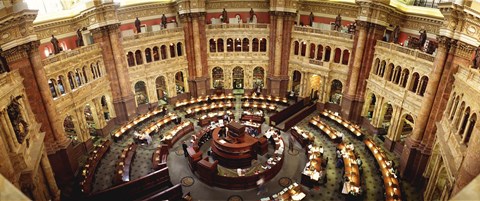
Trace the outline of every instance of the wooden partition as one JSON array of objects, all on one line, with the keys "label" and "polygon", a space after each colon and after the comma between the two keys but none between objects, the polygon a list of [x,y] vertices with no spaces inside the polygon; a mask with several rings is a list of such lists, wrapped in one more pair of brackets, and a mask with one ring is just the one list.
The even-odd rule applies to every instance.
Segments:
[{"label": "wooden partition", "polygon": [[81,191],[86,194],[90,194],[92,190],[93,181],[96,170],[98,165],[103,157],[110,149],[112,142],[111,140],[107,140],[101,144],[96,146],[95,149],[90,155],[83,169],[82,169],[80,181]]},{"label": "wooden partition", "polygon": [[169,175],[168,166],[162,169],[151,173],[135,180],[124,183],[92,194],[83,200],[95,201],[118,200],[134,200],[145,196],[154,193],[160,189],[164,189],[172,186]]},{"label": "wooden partition", "polygon": [[272,125],[274,126],[279,124],[293,115],[297,112],[303,109],[304,105],[304,99],[303,99],[275,114],[270,117],[270,125]]},{"label": "wooden partition", "polygon": [[295,125],[309,115],[313,113],[316,109],[316,105],[310,105],[312,106],[308,106],[308,109],[296,114],[294,117],[286,121],[285,124],[283,131],[286,131]]},{"label": "wooden partition", "polygon": [[156,194],[153,195],[142,199],[144,201],[152,201],[165,200],[169,200],[173,201],[182,200],[183,195],[182,188],[181,184],[177,184],[173,186]]}]

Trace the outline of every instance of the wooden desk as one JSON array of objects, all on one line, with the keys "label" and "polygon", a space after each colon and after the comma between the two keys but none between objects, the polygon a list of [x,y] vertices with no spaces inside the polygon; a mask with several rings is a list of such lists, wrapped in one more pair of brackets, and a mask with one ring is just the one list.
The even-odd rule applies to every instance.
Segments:
[{"label": "wooden desk", "polygon": [[197,104],[207,102],[207,97],[208,97],[213,101],[233,101],[233,100],[235,97],[231,93],[227,95],[223,94],[219,95],[211,95],[213,96],[208,95],[204,97],[202,96],[200,96],[196,98],[192,98],[189,100],[183,99],[185,100],[177,101],[175,104],[175,109],[182,107],[185,107],[190,106],[194,104]]},{"label": "wooden desk", "polygon": [[306,195],[302,190],[301,186],[299,185],[296,182],[285,188],[281,191],[271,196],[259,199],[261,200],[260,201],[280,200],[286,200],[290,201],[297,200],[303,200],[306,196]]},{"label": "wooden desk", "polygon": [[123,135],[125,135],[125,133],[128,133],[131,129],[133,127],[140,123],[144,122],[158,115],[163,114],[165,113],[166,109],[162,108],[160,108],[143,115],[137,116],[134,120],[129,122],[126,124],[125,124],[112,134],[112,138],[113,138],[115,142],[122,139]]},{"label": "wooden desk", "polygon": [[130,179],[131,165],[136,153],[137,146],[135,143],[131,143],[128,147],[123,149],[121,154],[116,164],[115,172],[113,180],[114,185],[117,185],[126,182],[130,181]]},{"label": "wooden desk", "polygon": [[254,94],[250,96],[249,95],[245,95],[242,97],[242,101],[243,100],[251,101],[249,100],[258,101],[267,101],[273,103],[287,104],[288,106],[288,102],[287,98],[276,97],[272,96],[265,96],[261,95],[257,96]]},{"label": "wooden desk", "polygon": [[360,178],[360,174],[358,166],[356,163],[356,157],[353,151],[345,148],[345,144],[341,143],[337,147],[341,150],[343,150],[344,154],[342,155],[344,163],[345,173],[344,177],[345,176],[349,178],[349,180],[354,187],[359,187],[361,188]]},{"label": "wooden desk", "polygon": [[156,149],[152,155],[152,168],[154,171],[167,167],[167,161],[169,153],[169,150],[168,145],[162,144],[164,145],[161,145]]},{"label": "wooden desk", "polygon": [[370,150],[377,162],[379,167],[379,169],[382,174],[383,179],[384,183],[386,200],[388,201],[401,200],[402,196],[401,197],[400,185],[398,180],[394,175],[390,173],[389,169],[391,168],[391,163],[387,163],[388,158],[387,158],[383,151],[380,146],[379,148],[371,139],[365,139],[364,142],[365,144]]},{"label": "wooden desk", "polygon": [[265,109],[269,111],[276,111],[278,106],[270,104],[266,103],[259,103],[255,102],[251,103],[249,102],[245,102],[242,104],[242,108],[246,108],[259,109]]},{"label": "wooden desk", "polygon": [[229,137],[225,138],[219,138],[220,127],[213,130],[212,135],[213,140],[211,145],[214,159],[219,161],[222,166],[230,168],[240,168],[247,167],[251,165],[251,160],[256,159],[257,155],[256,151],[258,144],[257,145],[258,140],[255,138],[248,135],[243,135],[239,142],[228,142]]},{"label": "wooden desk", "polygon": [[177,115],[172,113],[173,114],[169,114],[160,119],[154,122],[152,122],[148,125],[143,128],[140,132],[143,132],[141,133],[152,135],[153,132],[162,128],[171,122],[179,118]]},{"label": "wooden desk", "polygon": [[94,150],[90,153],[90,155],[85,164],[81,172],[80,182],[81,190],[84,194],[89,194],[92,192],[94,176],[98,165],[103,157],[109,150],[112,143],[112,141],[111,140],[107,140],[105,141],[99,145],[95,146]]},{"label": "wooden desk", "polygon": [[357,137],[362,137],[363,135],[363,134],[360,129],[360,127],[348,121],[337,115],[333,112],[328,110],[324,110],[321,114],[322,115],[329,118],[345,128],[355,135]]},{"label": "wooden desk", "polygon": [[251,120],[251,121],[262,124],[264,122],[264,118],[263,116],[253,115],[248,115],[242,114],[242,116],[240,120],[243,121],[247,121],[247,122]]},{"label": "wooden desk", "polygon": [[291,130],[291,135],[295,138],[297,142],[299,142],[302,146],[304,148],[310,144],[314,144],[313,143],[315,139],[314,135],[307,131],[301,129],[296,126],[294,126]]},{"label": "wooden desk", "polygon": [[199,122],[199,125],[203,127],[209,125],[211,121],[212,122],[215,122],[219,120],[219,119],[223,119],[225,113],[232,119],[234,119],[234,116],[232,111],[228,110],[226,112],[222,111],[216,112],[211,112],[198,118]]},{"label": "wooden desk", "polygon": [[309,121],[309,124],[319,129],[324,133],[329,136],[331,140],[336,141],[340,139],[337,135],[337,131],[336,130],[332,128],[328,125],[314,118]]},{"label": "wooden desk", "polygon": [[199,132],[195,134],[195,139],[193,142],[192,146],[195,151],[198,152],[205,142],[206,142],[211,139],[212,135],[211,134],[211,130],[207,128],[203,128],[203,129],[199,131]]},{"label": "wooden desk", "polygon": [[188,133],[194,130],[194,127],[192,122],[188,121],[184,122],[183,122],[173,128],[168,132],[164,135],[163,142],[167,144],[170,148],[174,144],[180,139]]},{"label": "wooden desk", "polygon": [[225,103],[217,103],[205,104],[201,106],[198,106],[190,107],[185,110],[187,118],[188,117],[190,117],[198,113],[205,112],[207,112],[219,109],[224,110],[232,109],[234,106],[234,104],[230,101],[229,101]]}]

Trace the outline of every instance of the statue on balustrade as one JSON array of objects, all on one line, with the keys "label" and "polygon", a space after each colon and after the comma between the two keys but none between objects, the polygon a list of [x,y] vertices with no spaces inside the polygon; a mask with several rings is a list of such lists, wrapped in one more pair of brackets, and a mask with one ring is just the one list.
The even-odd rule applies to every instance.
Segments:
[{"label": "statue on balustrade", "polygon": [[253,8],[252,7],[250,11],[250,15],[249,22],[252,23],[253,21],[253,19],[255,15]]},{"label": "statue on balustrade", "polygon": [[141,22],[138,18],[137,16],[136,19],[134,23],[136,30],[137,33],[141,33]]},{"label": "statue on balustrade", "polygon": [[77,42],[76,40],[77,44],[77,48],[78,47],[84,46],[83,36],[80,28],[79,28],[76,33],[77,35]]},{"label": "statue on balustrade", "polygon": [[19,101],[19,99],[23,98],[23,96],[19,96],[15,97],[11,96],[11,102],[8,106],[7,109],[8,116],[10,120],[12,126],[17,139],[18,143],[22,144],[28,132],[28,123],[24,120],[23,115],[21,111],[21,105]]},{"label": "statue on balustrade", "polygon": [[167,28],[167,19],[165,15],[166,14],[163,14],[161,20],[162,28],[165,29]]},{"label": "statue on balustrade", "polygon": [[59,41],[53,36],[55,35],[52,35],[51,42],[53,46],[54,52],[54,54],[56,54],[60,53],[61,49],[60,50]]},{"label": "statue on balustrade", "polygon": [[475,54],[475,56],[473,62],[473,68],[476,69],[480,68],[480,46],[478,47],[477,48]]},{"label": "statue on balustrade", "polygon": [[342,19],[340,14],[338,14],[335,20],[335,23],[334,30],[339,31],[341,30],[341,23]]},{"label": "statue on balustrade", "polygon": [[228,19],[227,10],[226,12],[225,8],[223,8],[222,15],[221,17],[222,23],[228,23]]},{"label": "statue on balustrade", "polygon": [[309,24],[310,25],[308,26],[313,27],[314,17],[314,15],[312,11],[309,16],[309,21],[310,19]]},{"label": "statue on balustrade", "polygon": [[350,25],[348,29],[348,31],[350,34],[354,34],[356,29],[356,22],[354,22],[351,24]]},{"label": "statue on balustrade", "polygon": [[418,32],[420,33],[419,40],[419,49],[422,49],[426,41],[427,37],[427,35],[426,30],[423,29]]},{"label": "statue on balustrade", "polygon": [[392,35],[393,33],[392,42],[394,43],[398,43],[399,33],[400,35],[400,27],[397,25],[394,29]]}]

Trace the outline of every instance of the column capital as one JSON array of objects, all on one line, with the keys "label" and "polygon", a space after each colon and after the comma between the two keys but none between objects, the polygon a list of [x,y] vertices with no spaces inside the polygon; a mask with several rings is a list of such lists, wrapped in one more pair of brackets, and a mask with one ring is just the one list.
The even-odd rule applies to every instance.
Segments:
[{"label": "column capital", "polygon": [[273,16],[279,16],[292,17],[296,17],[297,14],[295,12],[281,11],[269,11],[270,15]]},{"label": "column capital", "polygon": [[36,41],[32,41],[27,43],[16,46],[5,51],[1,51],[0,54],[6,59],[7,63],[13,62],[27,58],[28,58],[31,53],[33,53],[38,52],[38,48],[40,44],[40,43],[37,39]]}]

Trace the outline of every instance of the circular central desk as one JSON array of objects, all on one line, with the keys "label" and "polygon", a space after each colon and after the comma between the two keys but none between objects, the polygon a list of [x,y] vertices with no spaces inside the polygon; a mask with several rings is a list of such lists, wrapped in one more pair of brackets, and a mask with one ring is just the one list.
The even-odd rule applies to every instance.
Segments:
[{"label": "circular central desk", "polygon": [[257,159],[257,153],[259,149],[259,143],[257,139],[249,135],[244,135],[234,136],[225,134],[225,130],[219,128],[215,128],[212,133],[212,139],[213,139],[211,147],[212,149],[213,158],[218,161],[220,165],[229,168],[241,168],[250,167],[252,159]]}]

